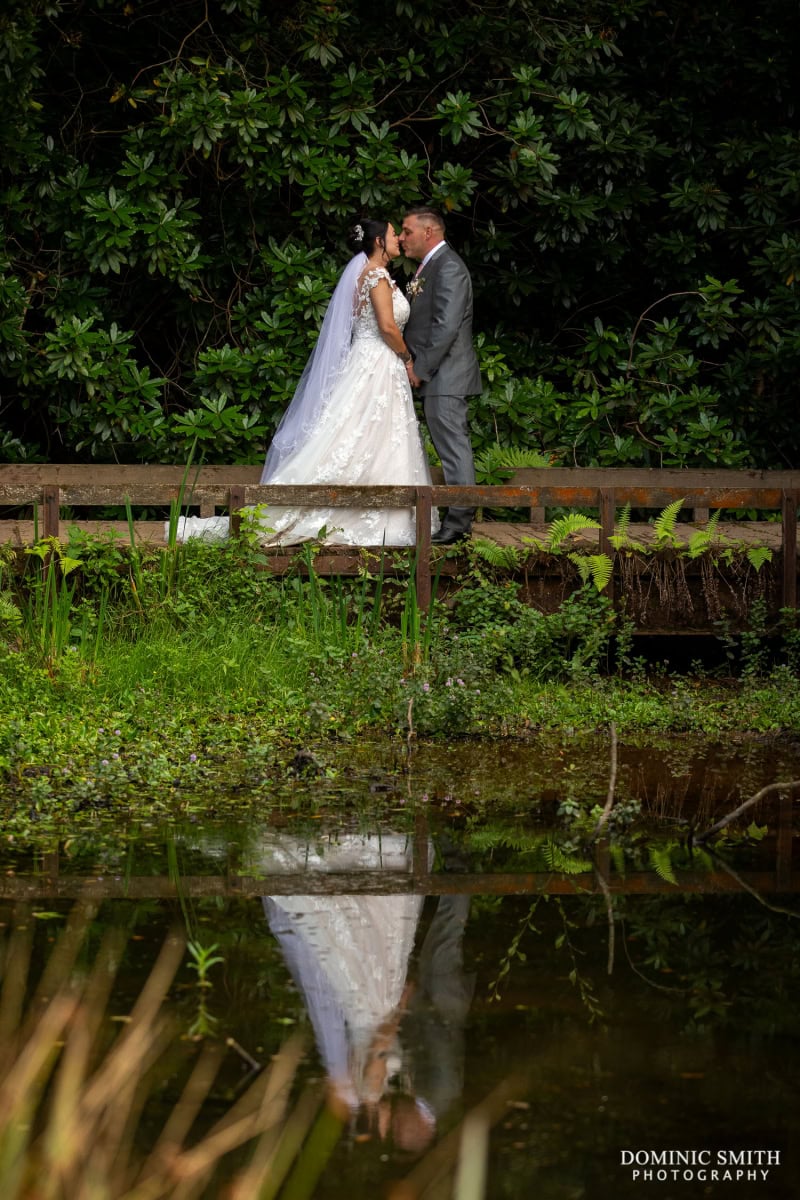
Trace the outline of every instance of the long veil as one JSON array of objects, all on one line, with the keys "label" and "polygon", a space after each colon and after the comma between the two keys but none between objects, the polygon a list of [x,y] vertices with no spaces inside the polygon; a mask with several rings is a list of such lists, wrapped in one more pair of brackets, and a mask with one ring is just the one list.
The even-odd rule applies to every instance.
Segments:
[{"label": "long veil", "polygon": [[353,257],[344,269],[328,305],[317,342],[306,364],[293,397],[278,426],[268,451],[261,477],[261,483],[269,482],[287,459],[308,439],[329,399],[334,385],[342,370],[350,348],[352,329],[355,315],[356,285],[368,257],[361,251]]}]

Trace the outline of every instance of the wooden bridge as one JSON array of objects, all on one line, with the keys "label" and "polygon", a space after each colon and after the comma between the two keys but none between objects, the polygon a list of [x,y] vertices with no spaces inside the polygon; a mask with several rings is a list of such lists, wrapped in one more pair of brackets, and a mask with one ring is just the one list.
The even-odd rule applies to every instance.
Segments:
[{"label": "wooden bridge", "polygon": [[[457,556],[431,547],[430,522],[432,506],[465,505],[495,514],[504,509],[525,510],[527,521],[478,520],[472,534],[529,551],[525,537],[544,539],[546,509],[591,510],[601,525],[591,545],[585,536],[573,538],[578,547],[617,556],[611,542],[619,509],[628,504],[636,511],[658,511],[680,499],[694,520],[674,526],[678,546],[687,544],[690,535],[707,521],[711,509],[757,512],[759,519],[719,522],[717,534],[741,546],[764,545],[780,556],[779,607],[797,607],[798,538],[797,511],[800,495],[800,471],[767,471],[552,468],[517,471],[505,485],[448,487],[437,481],[426,487],[260,485],[260,467],[205,467],[60,465],[0,465],[0,542],[29,545],[39,536],[67,539],[69,526],[96,533],[112,530],[128,542],[128,522],[98,518],[92,511],[129,503],[135,516],[134,538],[143,543],[164,545],[163,519],[152,520],[152,511],[178,504],[183,512],[209,517],[222,510],[231,514],[232,535],[238,534],[240,508],[258,505],[382,508],[415,506],[417,525],[416,579],[419,602],[428,605],[434,578],[456,573]],[[326,545],[313,562],[318,574],[355,574],[364,569],[364,555],[358,548]],[[280,574],[296,567],[297,552],[275,547],[269,551],[268,569]],[[628,527],[631,541],[645,548],[652,539],[652,527],[641,521]],[[386,573],[400,570],[384,556]],[[380,555],[390,547],[371,547],[373,555]]]}]

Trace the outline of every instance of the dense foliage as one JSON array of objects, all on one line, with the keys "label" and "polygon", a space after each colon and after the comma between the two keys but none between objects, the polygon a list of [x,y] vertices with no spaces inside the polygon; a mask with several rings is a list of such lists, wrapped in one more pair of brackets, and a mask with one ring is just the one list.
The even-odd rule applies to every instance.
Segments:
[{"label": "dense foliage", "polygon": [[450,237],[468,260],[475,279],[478,339],[487,390],[473,405],[473,441],[542,449],[568,463],[798,466],[800,455],[793,400],[800,348],[796,279],[800,249],[795,220],[800,171],[789,3],[656,4],[649,0],[516,0],[512,3],[270,0],[6,0],[0,20],[0,351],[3,459],[175,461],[197,440],[209,461],[257,461],[295,383],[343,255],[345,227],[362,211],[399,217],[408,203],[430,199],[450,214]]}]

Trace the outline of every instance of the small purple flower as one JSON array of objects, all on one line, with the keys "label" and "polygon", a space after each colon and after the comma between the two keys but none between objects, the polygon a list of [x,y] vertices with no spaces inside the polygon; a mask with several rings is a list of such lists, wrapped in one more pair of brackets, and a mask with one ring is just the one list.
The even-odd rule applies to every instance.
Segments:
[{"label": "small purple flower", "polygon": [[449,688],[451,688],[453,684],[452,678],[448,678],[446,681],[445,686]]},{"label": "small purple flower", "polygon": [[105,759],[101,760],[101,765],[103,766],[107,766],[109,765],[109,761],[108,759]]},{"label": "small purple flower", "polygon": [[430,691],[430,687],[429,683],[425,682],[424,684],[423,682],[422,688],[423,692],[428,692]]},{"label": "small purple flower", "polygon": [[189,755],[189,761],[192,762],[196,762],[197,760],[197,754],[193,753]]},{"label": "small purple flower", "polygon": [[464,687],[465,685],[464,681],[460,677],[456,679],[457,684],[461,687]]},{"label": "small purple flower", "polygon": [[115,729],[114,732],[115,736],[121,736],[121,730],[119,729]]},{"label": "small purple flower", "polygon": [[427,792],[422,794],[420,798],[421,802],[426,803],[429,801],[429,796]]},{"label": "small purple flower", "polygon": [[116,752],[112,754],[112,759],[117,760],[118,760],[120,756],[119,753]]},{"label": "small purple flower", "polygon": [[101,734],[105,733],[105,731],[104,727],[99,727],[98,732]]}]

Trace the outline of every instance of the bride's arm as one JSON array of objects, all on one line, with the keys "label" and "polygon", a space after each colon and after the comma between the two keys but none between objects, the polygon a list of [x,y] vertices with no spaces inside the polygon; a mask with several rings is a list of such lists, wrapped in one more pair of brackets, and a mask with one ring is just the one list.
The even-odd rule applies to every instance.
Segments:
[{"label": "bride's arm", "polygon": [[386,344],[406,362],[411,361],[411,356],[394,318],[392,299],[392,290],[388,281],[384,278],[370,288],[370,299],[374,310],[379,331]]}]

